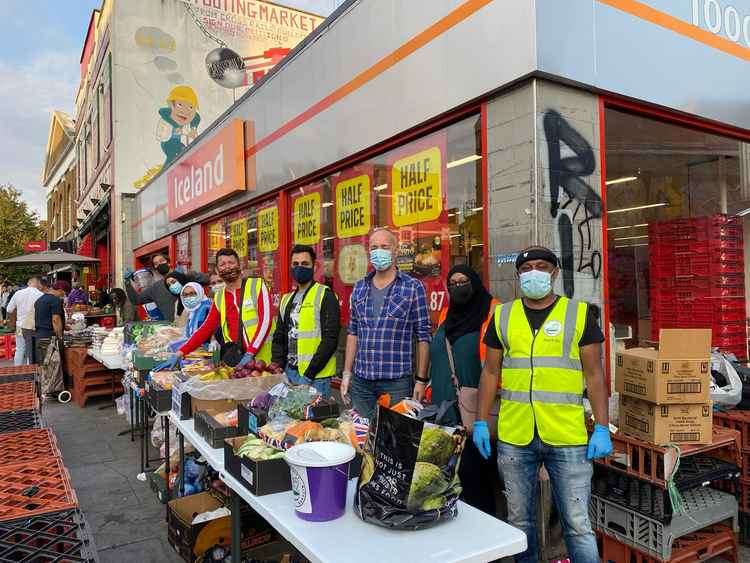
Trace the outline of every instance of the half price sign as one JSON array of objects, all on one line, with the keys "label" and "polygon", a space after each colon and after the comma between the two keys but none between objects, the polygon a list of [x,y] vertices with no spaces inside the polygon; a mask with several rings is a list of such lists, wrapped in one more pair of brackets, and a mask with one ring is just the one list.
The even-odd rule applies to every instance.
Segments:
[{"label": "half price sign", "polygon": [[364,174],[336,183],[336,226],[338,238],[347,238],[368,235],[371,226],[370,191],[370,175]]},{"label": "half price sign", "polygon": [[278,207],[274,206],[258,210],[258,250],[262,253],[274,252],[278,249],[279,243],[279,220]]},{"label": "half price sign", "polygon": [[392,217],[394,226],[399,227],[438,220],[442,212],[442,180],[443,176],[441,151],[439,147],[434,146],[395,161],[392,166]]},{"label": "half price sign", "polygon": [[313,246],[319,243],[321,235],[321,196],[319,191],[316,191],[299,197],[294,200],[293,215],[293,228],[294,242],[297,244],[309,245]]}]

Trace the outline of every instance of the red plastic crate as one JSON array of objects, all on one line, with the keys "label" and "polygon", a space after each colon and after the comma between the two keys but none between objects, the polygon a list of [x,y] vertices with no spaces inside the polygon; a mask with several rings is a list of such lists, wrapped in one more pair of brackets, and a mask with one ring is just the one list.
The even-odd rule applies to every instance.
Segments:
[{"label": "red plastic crate", "polygon": [[27,364],[29,365],[13,366],[8,366],[0,367],[0,376],[7,375],[11,375],[31,373],[36,374],[38,373],[38,364]]},{"label": "red plastic crate", "polygon": [[39,410],[39,403],[35,390],[29,394],[3,395],[0,395],[0,412],[7,412],[33,410]]},{"label": "red plastic crate", "polygon": [[[693,563],[706,560],[734,563],[738,562],[738,549],[737,538],[732,529],[728,526],[717,524],[678,538],[673,541],[672,548],[672,556],[667,563]],[[642,553],[631,547],[601,532],[596,531],[598,547],[603,563],[655,563],[663,561]]]},{"label": "red plastic crate", "polygon": [[[605,458],[597,459],[596,463],[626,474],[662,487],[666,487],[665,476],[668,472],[666,453],[672,451],[667,448],[658,446],[644,442],[634,437],[619,432],[611,436],[614,450],[612,455]],[[695,454],[710,454],[711,456],[740,466],[742,462],[740,433],[734,428],[724,428],[716,424],[713,429],[713,435],[712,444],[686,444],[680,446],[682,457]]]},{"label": "red plastic crate", "polygon": [[37,462],[4,466],[0,472],[0,521],[4,521],[78,507],[78,503],[67,472],[59,458],[48,458]]},{"label": "red plastic crate", "polygon": [[45,458],[62,458],[54,432],[48,429],[37,429],[24,431],[0,434],[0,466],[11,465],[38,461]]},{"label": "red plastic crate", "polygon": [[21,382],[0,383],[0,397],[8,395],[31,394],[35,393],[34,383],[29,381],[19,381]]}]

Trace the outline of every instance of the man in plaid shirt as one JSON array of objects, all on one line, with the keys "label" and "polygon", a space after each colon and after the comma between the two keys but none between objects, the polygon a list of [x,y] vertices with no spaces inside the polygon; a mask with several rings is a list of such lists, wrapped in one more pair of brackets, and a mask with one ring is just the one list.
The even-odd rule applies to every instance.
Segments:
[{"label": "man in plaid shirt", "polygon": [[[349,324],[341,389],[342,397],[348,401],[350,396],[354,409],[367,418],[373,418],[377,400],[380,395],[389,394],[392,404],[412,395],[416,400],[423,399],[428,378],[429,350],[431,327],[424,287],[420,282],[397,269],[394,257],[398,244],[397,236],[386,228],[374,229],[370,237],[370,261],[375,269],[356,284],[351,295]],[[417,342],[417,359],[415,368],[413,355],[415,338]],[[415,380],[412,393],[412,376]]]}]

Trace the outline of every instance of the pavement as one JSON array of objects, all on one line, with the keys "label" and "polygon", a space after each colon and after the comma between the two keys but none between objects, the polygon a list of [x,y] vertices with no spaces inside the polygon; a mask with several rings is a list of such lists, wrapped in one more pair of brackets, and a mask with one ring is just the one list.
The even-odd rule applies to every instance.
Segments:
[{"label": "pavement", "polygon": [[91,402],[83,410],[73,403],[61,404],[53,400],[46,403],[44,413],[49,427],[54,430],[81,507],[89,523],[102,563],[134,561],[141,563],[176,563],[182,561],[167,541],[166,506],[158,502],[148,483],[136,479],[140,468],[139,440],[131,442],[130,435],[118,436],[119,432],[129,427],[125,417],[117,414],[114,408],[99,410],[99,406],[107,405],[109,398]]}]

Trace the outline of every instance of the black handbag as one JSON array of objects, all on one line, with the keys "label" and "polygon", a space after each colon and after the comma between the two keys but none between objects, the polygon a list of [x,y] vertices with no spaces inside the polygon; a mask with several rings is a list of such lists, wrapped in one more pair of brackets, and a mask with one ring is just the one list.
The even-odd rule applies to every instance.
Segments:
[{"label": "black handbag", "polygon": [[[238,309],[238,325],[237,330],[238,342],[230,341],[222,343],[220,349],[220,357],[222,363],[231,367],[238,365],[245,353],[242,342],[243,336],[242,313],[242,302],[241,300]],[[243,280],[240,290],[240,301],[243,297],[245,288],[246,280]],[[226,300],[225,305],[226,308]]]}]

